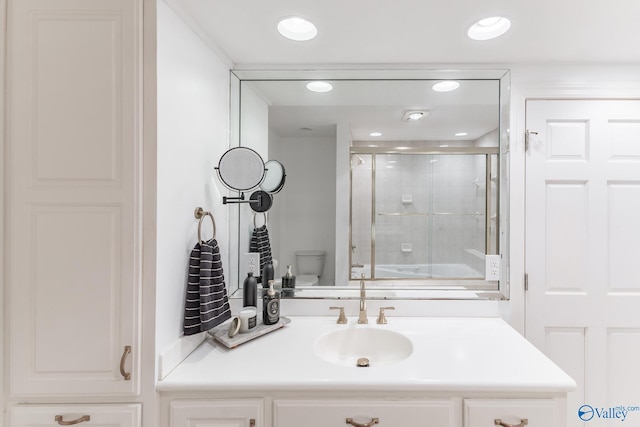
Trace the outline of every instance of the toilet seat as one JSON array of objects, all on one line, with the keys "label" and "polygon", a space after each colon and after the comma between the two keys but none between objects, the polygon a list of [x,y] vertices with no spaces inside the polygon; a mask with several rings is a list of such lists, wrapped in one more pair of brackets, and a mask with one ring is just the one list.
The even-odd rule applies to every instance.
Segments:
[{"label": "toilet seat", "polygon": [[296,278],[296,286],[314,286],[318,285],[319,279],[317,276],[313,275],[297,275]]}]

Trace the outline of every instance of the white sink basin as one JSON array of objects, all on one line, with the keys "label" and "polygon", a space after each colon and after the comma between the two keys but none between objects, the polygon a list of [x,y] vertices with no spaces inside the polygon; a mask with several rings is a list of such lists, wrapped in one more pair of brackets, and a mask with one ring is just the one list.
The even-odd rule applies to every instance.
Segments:
[{"label": "white sink basin", "polygon": [[319,337],[314,344],[314,351],[319,357],[328,362],[346,366],[356,367],[360,364],[375,367],[393,364],[403,360],[410,356],[413,350],[413,346],[410,340],[400,333],[384,329],[365,327],[351,327],[351,328],[333,331]]}]

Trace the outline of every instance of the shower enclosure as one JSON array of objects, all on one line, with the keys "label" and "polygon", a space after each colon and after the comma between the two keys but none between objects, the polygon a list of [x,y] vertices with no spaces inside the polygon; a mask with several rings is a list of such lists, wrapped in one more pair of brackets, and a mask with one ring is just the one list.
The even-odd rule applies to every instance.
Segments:
[{"label": "shower enclosure", "polygon": [[354,146],[351,150],[351,278],[382,279],[484,279],[485,254],[498,254],[498,147],[452,147],[448,144],[416,144],[406,147],[380,147]]}]

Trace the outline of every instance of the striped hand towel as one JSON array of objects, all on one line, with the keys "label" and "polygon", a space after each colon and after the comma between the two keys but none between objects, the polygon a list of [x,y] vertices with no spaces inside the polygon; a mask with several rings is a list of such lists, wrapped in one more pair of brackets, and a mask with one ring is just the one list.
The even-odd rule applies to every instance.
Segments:
[{"label": "striped hand towel", "polygon": [[264,225],[258,228],[254,228],[251,238],[249,252],[256,252],[260,254],[260,276],[262,272],[265,265],[272,262],[272,256],[271,251],[269,234],[266,225]]},{"label": "striped hand towel", "polygon": [[214,238],[206,242],[196,244],[190,255],[189,271],[186,296],[184,322],[184,335],[191,335],[208,330],[230,319],[231,315],[218,245]]}]

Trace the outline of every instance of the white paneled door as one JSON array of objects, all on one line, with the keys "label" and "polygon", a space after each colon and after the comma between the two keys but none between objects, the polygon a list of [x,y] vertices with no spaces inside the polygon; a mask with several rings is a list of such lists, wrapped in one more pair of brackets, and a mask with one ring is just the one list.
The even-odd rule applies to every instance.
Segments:
[{"label": "white paneled door", "polygon": [[140,365],[139,312],[141,281],[141,176],[142,140],[140,132],[142,0],[12,0],[8,2],[7,96],[7,214],[5,247],[8,291],[9,391],[22,402],[33,396],[138,395]]},{"label": "white paneled door", "polygon": [[528,276],[528,290],[526,294],[526,337],[576,380],[579,388],[568,397],[567,426],[609,426],[640,425],[640,101],[571,100],[527,101],[526,125],[531,137],[526,157],[526,270]]}]

